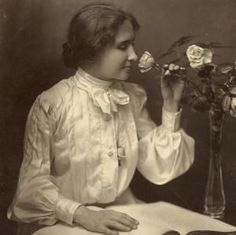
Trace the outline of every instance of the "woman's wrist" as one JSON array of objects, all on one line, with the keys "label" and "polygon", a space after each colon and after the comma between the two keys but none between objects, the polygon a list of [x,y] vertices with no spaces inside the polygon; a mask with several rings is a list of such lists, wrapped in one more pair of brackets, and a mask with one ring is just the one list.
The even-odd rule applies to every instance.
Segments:
[{"label": "woman's wrist", "polygon": [[89,211],[89,210],[86,206],[82,205],[80,205],[76,210],[74,214],[73,220],[75,223],[79,223],[79,224],[83,221],[84,217],[85,219],[87,215]]},{"label": "woman's wrist", "polygon": [[179,111],[175,112],[168,112],[163,106],[162,115],[162,126],[167,130],[171,132],[175,132],[179,130],[180,128],[180,124],[181,114],[182,110],[180,109]]}]

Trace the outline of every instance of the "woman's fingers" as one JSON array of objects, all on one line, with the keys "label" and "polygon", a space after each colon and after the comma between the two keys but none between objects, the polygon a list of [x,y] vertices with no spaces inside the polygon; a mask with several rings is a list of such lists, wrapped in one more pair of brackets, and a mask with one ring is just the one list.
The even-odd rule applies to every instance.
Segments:
[{"label": "woman's fingers", "polygon": [[118,231],[123,232],[128,232],[134,229],[137,229],[137,225],[140,223],[138,221],[128,215],[127,214],[114,211],[106,211],[110,213],[111,217],[105,222],[106,232],[105,234],[108,235],[118,234]]},{"label": "woman's fingers", "polygon": [[113,229],[117,231],[127,232],[132,230],[132,228],[130,227],[131,226],[125,225],[119,221],[111,220],[109,221],[108,221],[106,225],[110,228]]},{"label": "woman's fingers", "polygon": [[181,72],[185,71],[185,68],[175,64],[166,64],[162,67],[164,68],[164,75],[167,76],[172,74],[176,74],[175,75]]},{"label": "woman's fingers", "polygon": [[139,223],[137,222],[135,222],[137,221],[129,218],[121,217],[119,219],[118,217],[118,222],[122,223],[124,226],[127,226],[132,229],[137,229],[137,227]]},{"label": "woman's fingers", "polygon": [[115,221],[120,223],[124,225],[124,226],[128,226],[131,229],[136,229],[139,223],[137,220],[128,215],[124,213],[116,212],[114,212],[112,220],[113,219]]},{"label": "woman's fingers", "polygon": [[162,66],[164,67],[163,68],[166,70],[174,71],[177,70],[185,70],[185,68],[175,64],[166,64]]},{"label": "woman's fingers", "polygon": [[179,69],[181,67],[179,66],[174,64],[170,64],[168,69],[171,71],[174,71]]},{"label": "woman's fingers", "polygon": [[111,229],[108,227],[104,226],[104,227],[101,232],[102,233],[106,235],[119,235],[119,232]]}]

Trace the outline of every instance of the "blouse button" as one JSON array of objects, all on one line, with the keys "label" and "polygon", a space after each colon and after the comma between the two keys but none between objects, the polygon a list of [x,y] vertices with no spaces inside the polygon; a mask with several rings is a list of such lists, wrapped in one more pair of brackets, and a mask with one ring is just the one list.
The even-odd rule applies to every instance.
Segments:
[{"label": "blouse button", "polygon": [[111,157],[113,156],[113,152],[109,151],[111,152],[108,152],[108,156]]}]

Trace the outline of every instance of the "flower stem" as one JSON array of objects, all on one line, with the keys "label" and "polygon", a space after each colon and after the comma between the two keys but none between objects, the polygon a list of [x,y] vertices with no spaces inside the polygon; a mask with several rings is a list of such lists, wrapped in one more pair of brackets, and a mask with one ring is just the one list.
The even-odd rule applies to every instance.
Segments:
[{"label": "flower stem", "polygon": [[199,87],[200,86],[195,85],[197,84],[193,82],[189,79],[188,80],[186,76],[185,78],[185,82],[186,81],[191,85],[192,85],[193,88],[197,89],[198,92],[202,95],[203,95],[203,93]]}]

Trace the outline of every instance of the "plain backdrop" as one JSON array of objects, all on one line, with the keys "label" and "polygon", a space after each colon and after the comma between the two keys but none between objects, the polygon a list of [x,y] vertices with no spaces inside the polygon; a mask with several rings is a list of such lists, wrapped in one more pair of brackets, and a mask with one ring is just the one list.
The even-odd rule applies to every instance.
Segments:
[{"label": "plain backdrop", "polygon": [[[30,107],[38,94],[58,81],[71,75],[73,71],[65,68],[62,61],[62,45],[65,41],[68,25],[71,18],[83,4],[95,1],[83,0],[0,0],[0,131],[0,211],[2,226],[0,226],[5,232],[0,234],[13,234],[13,228],[15,224],[6,221],[6,209],[13,196],[17,179],[20,164],[22,160],[23,141],[25,121]],[[145,49],[151,51],[154,56],[166,51],[169,45],[183,35],[194,35],[202,42],[220,42],[234,47],[230,49],[218,49],[216,60],[233,62],[236,56],[236,0],[231,0],[116,0],[104,2],[113,2],[134,14],[142,27],[137,35],[136,48],[139,57]],[[182,123],[187,133],[193,136],[196,141],[196,159],[192,168],[184,175],[164,186],[156,186],[149,183],[137,174],[132,185],[133,190],[142,199],[147,201],[166,200],[197,211],[202,211],[205,186],[208,167],[208,124],[207,113],[194,113],[185,105],[183,114]],[[236,119],[226,117],[223,133],[222,150],[224,176],[227,204],[227,214],[236,215]],[[140,74],[136,65],[132,72],[131,81],[139,83],[146,89],[148,96],[148,108],[152,117],[156,123],[160,124],[161,100],[159,85],[159,75],[155,72]]]}]

